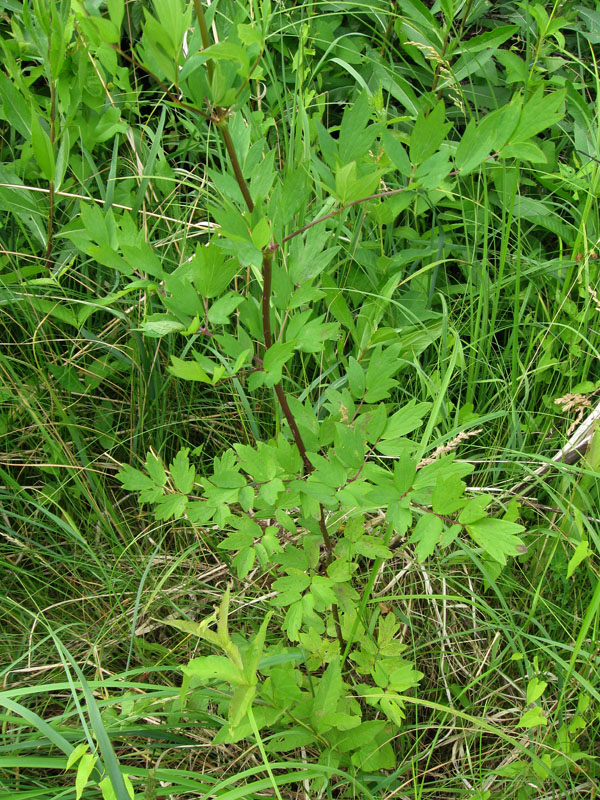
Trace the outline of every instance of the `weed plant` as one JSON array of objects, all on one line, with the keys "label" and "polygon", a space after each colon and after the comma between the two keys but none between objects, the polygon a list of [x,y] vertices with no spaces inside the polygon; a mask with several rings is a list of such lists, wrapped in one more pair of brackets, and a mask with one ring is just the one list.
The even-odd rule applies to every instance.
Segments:
[{"label": "weed plant", "polygon": [[[600,381],[598,362],[599,14],[595,3],[463,0],[368,2],[4,0],[0,5],[0,209],[0,327],[0,551],[2,582],[0,800],[171,798],[515,799],[598,796],[599,440],[592,427]],[[586,419],[591,433],[577,452],[565,444]]]}]

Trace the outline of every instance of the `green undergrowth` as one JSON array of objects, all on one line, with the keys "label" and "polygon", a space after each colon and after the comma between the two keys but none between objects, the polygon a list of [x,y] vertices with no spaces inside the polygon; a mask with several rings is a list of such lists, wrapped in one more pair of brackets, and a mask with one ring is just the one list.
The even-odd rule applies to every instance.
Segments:
[{"label": "green undergrowth", "polygon": [[0,305],[0,557],[2,568],[0,800],[105,798],[319,798],[519,800],[598,796],[598,473],[600,449],[593,422],[576,457],[568,440],[595,408],[600,382],[598,54],[600,15],[592,1],[543,3],[470,0],[305,3],[160,0],[7,0],[0,4]]}]

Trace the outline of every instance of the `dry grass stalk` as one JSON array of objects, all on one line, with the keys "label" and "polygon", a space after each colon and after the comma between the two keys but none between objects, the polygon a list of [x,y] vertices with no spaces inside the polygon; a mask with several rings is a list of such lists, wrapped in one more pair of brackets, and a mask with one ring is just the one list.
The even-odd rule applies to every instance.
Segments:
[{"label": "dry grass stalk", "polygon": [[416,469],[419,469],[434,462],[439,457],[449,453],[456,449],[460,443],[482,432],[483,429],[476,429],[472,431],[464,431],[460,433],[453,439],[444,445],[439,446],[431,455],[419,462]]}]

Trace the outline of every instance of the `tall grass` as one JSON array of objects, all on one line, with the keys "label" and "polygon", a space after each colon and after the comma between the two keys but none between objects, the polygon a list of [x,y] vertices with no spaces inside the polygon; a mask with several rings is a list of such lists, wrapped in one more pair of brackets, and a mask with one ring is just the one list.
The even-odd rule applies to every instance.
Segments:
[{"label": "tall grass", "polygon": [[[177,265],[206,234],[207,207],[222,194],[217,175],[225,154],[214,131],[196,129],[169,107],[158,154],[151,152],[165,97],[146,75],[130,72],[132,91],[116,93],[131,136],[73,144],[62,192],[57,192],[51,269],[47,273],[34,212],[18,208],[12,168],[47,222],[47,183],[28,161],[26,142],[2,115],[2,228],[0,262],[0,562],[2,570],[0,800],[76,797],[74,772],[65,770],[73,746],[100,743],[101,770],[124,768],[140,798],[370,797],[380,799],[597,797],[599,621],[597,444],[582,463],[556,465],[521,501],[521,515],[527,522],[527,551],[504,570],[464,549],[420,566],[405,546],[375,574],[365,570],[371,637],[378,616],[393,612],[402,623],[401,636],[425,677],[416,696],[408,699],[407,726],[401,737],[389,732],[401,766],[358,777],[302,748],[265,750],[253,740],[215,746],[211,740],[224,724],[218,690],[199,690],[182,713],[179,667],[197,652],[197,641],[168,626],[169,619],[206,617],[231,576],[213,532],[191,524],[157,522],[114,479],[120,464],[137,464],[151,448],[168,456],[187,445],[204,464],[233,442],[268,438],[280,423],[268,396],[253,406],[239,380],[216,388],[180,383],[165,369],[171,355],[182,355],[181,341],[143,336],[142,323],[162,306],[143,286],[123,292],[115,272],[82,255],[66,234],[78,221],[80,196],[127,206],[167,263]],[[599,387],[599,311],[591,290],[598,290],[598,164],[580,152],[598,155],[597,13],[593,3],[543,3],[548,13],[568,17],[565,46],[536,39],[529,3],[497,2],[472,24],[453,26],[453,36],[466,38],[492,18],[520,25],[510,42],[526,65],[543,56],[549,74],[569,86],[566,118],[543,139],[549,164],[483,165],[438,207],[422,210],[419,199],[398,210],[393,224],[373,220],[359,206],[340,218],[336,230],[346,306],[354,318],[366,303],[381,301],[386,327],[417,326],[414,349],[407,352],[398,402],[431,400],[435,403],[427,447],[430,453],[466,431],[481,430],[460,443],[456,456],[477,465],[470,490],[491,492],[500,508],[512,511],[511,489],[563,446],[574,417],[553,402],[567,393],[593,394]],[[309,136],[310,116],[320,109],[334,127],[353,91],[366,84],[382,117],[409,117],[398,98],[405,80],[416,94],[431,91],[437,68],[398,40],[396,23],[407,4],[314,3],[276,4],[263,60],[266,96],[252,101],[252,124],[262,129],[278,163],[318,174]],[[0,28],[4,46],[18,59],[32,93],[36,90],[36,55],[25,5],[6,3]],[[230,627],[241,632],[256,630],[268,606],[269,582],[258,570],[235,587]],[[475,116],[489,92],[509,91],[498,62],[459,84]],[[542,701],[547,723],[531,729],[516,726],[527,704],[527,684],[537,673],[548,685]],[[323,376],[299,360],[289,378],[297,394],[320,407]],[[594,554],[566,579],[575,541],[584,535]],[[381,275],[402,266],[401,291],[383,299]],[[223,2],[216,7],[215,25],[226,27],[241,5]],[[329,210],[326,192],[317,188],[309,214]],[[135,39],[142,3],[131,1],[129,25]],[[87,58],[74,33],[73,52]],[[455,3],[474,13],[482,3]],[[81,797],[99,796],[90,782]],[[452,85],[438,90],[448,101]]]}]

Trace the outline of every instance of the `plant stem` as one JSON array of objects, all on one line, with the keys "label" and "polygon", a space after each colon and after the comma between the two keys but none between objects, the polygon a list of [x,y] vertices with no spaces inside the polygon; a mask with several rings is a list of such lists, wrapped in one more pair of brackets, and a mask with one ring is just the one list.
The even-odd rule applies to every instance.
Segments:
[{"label": "plant stem", "polygon": [[[254,205],[249,188],[241,168],[227,122],[227,109],[215,108],[211,119],[217,126],[221,134],[232,165],[235,177],[249,212],[253,213]],[[263,250],[263,286],[261,307],[262,309],[263,341],[266,351],[272,346],[272,334],[270,322],[273,256],[279,245],[272,244]],[[281,381],[273,387],[280,406],[287,421],[303,464],[304,476],[309,474],[315,469],[308,458],[305,444],[291,409]],[[333,561],[333,543],[327,529],[323,504],[319,504],[319,525],[326,551],[326,567]],[[210,40],[201,0],[193,0],[200,28],[204,48],[210,47]],[[332,610],[337,637],[342,652],[345,644],[342,634],[337,605],[333,604]],[[209,79],[212,79],[212,64],[209,60],[207,64]],[[329,216],[339,213],[340,209]],[[298,235],[301,230],[292,235]]]},{"label": "plant stem", "polygon": [[[210,47],[211,43],[207,24],[201,0],[193,0],[195,12],[197,17],[204,49]],[[211,59],[207,63],[207,70],[210,84],[212,83],[213,71],[213,64]]]},{"label": "plant stem", "polygon": [[380,50],[380,54],[383,56],[390,41],[393,33],[394,21],[394,17],[393,15],[397,5],[397,0],[392,0],[392,7],[382,43]]},{"label": "plant stem", "polygon": [[[262,306],[263,337],[266,351],[272,346],[272,337],[270,319],[273,251],[268,249],[263,252],[263,283]],[[307,456],[305,445],[293,414],[289,406],[285,392],[280,380],[274,387],[277,398],[290,428],[296,445],[303,462],[305,475],[313,471],[313,467]]]},{"label": "plant stem", "polygon": [[[249,188],[242,172],[234,145],[225,115],[217,119],[216,123],[222,135],[232,166],[237,182],[245,201],[247,208],[251,213],[254,209],[254,204],[250,194]],[[220,108],[218,111],[225,114]]]}]

